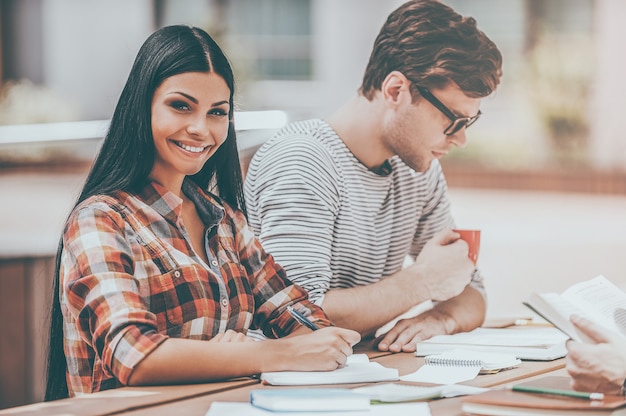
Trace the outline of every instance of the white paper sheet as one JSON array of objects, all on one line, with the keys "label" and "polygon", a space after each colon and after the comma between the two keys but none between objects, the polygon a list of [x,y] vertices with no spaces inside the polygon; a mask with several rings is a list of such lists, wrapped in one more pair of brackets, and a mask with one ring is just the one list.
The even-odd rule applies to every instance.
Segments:
[{"label": "white paper sheet", "polygon": [[446,366],[424,365],[415,372],[401,377],[399,378],[403,381],[420,382],[425,382],[437,384],[453,384],[474,379],[479,373],[481,369],[481,365],[475,366]]}]

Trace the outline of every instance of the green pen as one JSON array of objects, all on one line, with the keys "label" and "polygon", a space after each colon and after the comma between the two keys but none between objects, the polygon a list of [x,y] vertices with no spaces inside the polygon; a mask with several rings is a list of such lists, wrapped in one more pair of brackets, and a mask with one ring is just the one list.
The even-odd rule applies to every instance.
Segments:
[{"label": "green pen", "polygon": [[512,386],[513,391],[532,393],[556,395],[565,396],[584,399],[589,400],[604,400],[604,394],[595,392],[581,392],[570,390],[566,390],[547,388],[535,387],[519,385]]}]

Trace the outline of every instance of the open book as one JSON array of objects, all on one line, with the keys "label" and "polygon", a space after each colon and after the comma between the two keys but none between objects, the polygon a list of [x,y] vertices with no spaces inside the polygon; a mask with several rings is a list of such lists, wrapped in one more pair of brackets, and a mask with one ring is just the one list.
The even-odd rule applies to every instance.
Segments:
[{"label": "open book", "polygon": [[399,379],[399,374],[397,369],[385,367],[376,362],[371,362],[366,354],[352,354],[348,359],[344,366],[332,371],[309,371],[307,372],[299,371],[266,372],[261,374],[261,379],[265,384],[276,385],[319,385],[370,382],[387,381],[395,381]]},{"label": "open book", "polygon": [[575,284],[560,294],[556,293],[534,293],[524,304],[563,332],[572,339],[583,342],[592,342],[588,337],[578,332],[568,319],[573,314],[580,315],[610,330],[626,336],[626,293],[601,275],[589,280]]}]

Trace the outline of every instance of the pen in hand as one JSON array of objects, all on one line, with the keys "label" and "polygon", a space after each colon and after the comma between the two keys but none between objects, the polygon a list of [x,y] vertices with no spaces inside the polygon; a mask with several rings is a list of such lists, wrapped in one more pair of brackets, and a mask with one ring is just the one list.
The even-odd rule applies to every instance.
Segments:
[{"label": "pen in hand", "polygon": [[308,319],[308,318],[301,313],[296,310],[291,306],[288,306],[287,309],[290,314],[300,323],[310,329],[314,331],[319,329],[319,327]]},{"label": "pen in hand", "polygon": [[544,388],[525,386],[517,385],[512,387],[513,391],[542,394],[557,395],[572,397],[590,400],[604,400],[604,393],[586,392],[581,392],[570,390],[565,390],[548,388]]}]

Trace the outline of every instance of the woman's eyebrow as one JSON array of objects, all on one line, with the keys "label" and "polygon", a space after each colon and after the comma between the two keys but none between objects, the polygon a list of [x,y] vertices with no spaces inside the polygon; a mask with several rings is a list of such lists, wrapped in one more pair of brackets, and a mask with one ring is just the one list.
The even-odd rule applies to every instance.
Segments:
[{"label": "woman's eyebrow", "polygon": [[198,100],[194,97],[182,92],[178,91],[174,91],[170,94],[179,94],[183,96],[194,103],[195,104],[199,103],[198,102]]}]

